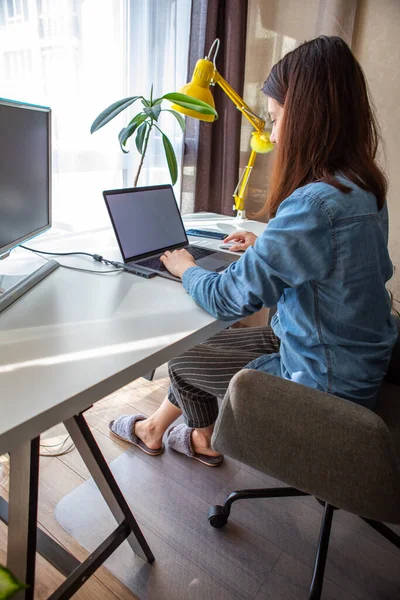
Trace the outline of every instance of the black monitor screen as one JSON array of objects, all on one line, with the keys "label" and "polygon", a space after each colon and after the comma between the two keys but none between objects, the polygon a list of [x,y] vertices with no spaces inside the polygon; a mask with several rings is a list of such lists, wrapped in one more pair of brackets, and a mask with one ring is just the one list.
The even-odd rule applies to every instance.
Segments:
[{"label": "black monitor screen", "polygon": [[49,228],[51,224],[50,181],[50,110],[46,108],[0,100],[0,254],[41,232]]}]

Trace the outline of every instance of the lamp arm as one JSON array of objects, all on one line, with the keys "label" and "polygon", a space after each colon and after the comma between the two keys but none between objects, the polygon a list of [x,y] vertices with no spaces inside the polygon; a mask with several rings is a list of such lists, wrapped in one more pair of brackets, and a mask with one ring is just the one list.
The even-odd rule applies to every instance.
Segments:
[{"label": "lamp arm", "polygon": [[265,121],[256,115],[254,113],[250,108],[239,95],[218,72],[219,71],[215,70],[212,77],[213,82],[218,84],[225,93],[235,105],[238,110],[242,113],[257,131],[263,131],[265,126]]},{"label": "lamp arm", "polygon": [[[264,131],[265,121],[253,113],[253,111],[248,107],[244,101],[218,72],[214,69],[213,78],[213,82],[217,83],[238,109],[247,119],[255,129],[256,131],[260,132]],[[244,207],[244,202],[250,175],[254,165],[257,153],[252,149],[247,165],[244,170],[233,194],[234,200],[234,204],[233,208],[237,211],[237,216],[240,220],[246,218]]]}]

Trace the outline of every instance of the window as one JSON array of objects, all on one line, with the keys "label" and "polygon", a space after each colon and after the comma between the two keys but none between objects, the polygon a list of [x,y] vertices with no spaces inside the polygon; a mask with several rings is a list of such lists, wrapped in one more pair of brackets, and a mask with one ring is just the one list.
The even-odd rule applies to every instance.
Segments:
[{"label": "window", "polygon": [[37,0],[37,9],[39,24],[39,33],[42,38],[56,39],[62,37],[80,37],[80,25],[81,21],[80,6],[80,0]]},{"label": "window", "polygon": [[28,20],[29,17],[28,12],[28,0],[2,0],[3,7],[2,11],[4,22],[7,25],[23,21]]},{"label": "window", "polygon": [[32,56],[30,50],[23,50],[19,51],[12,51],[4,53],[4,74],[6,79],[10,80],[16,77],[23,79],[26,77],[28,77],[31,72],[32,68]]},{"label": "window", "polygon": [[[130,119],[128,110],[91,137],[89,129],[94,119],[107,105],[130,95],[149,95],[152,82],[157,95],[177,90],[186,82],[191,0],[78,0],[0,0],[4,22],[8,25],[11,17],[16,19],[9,33],[6,25],[0,50],[0,66],[7,77],[2,81],[2,97],[50,106],[52,110],[53,148],[53,222],[55,227],[65,230],[89,230],[108,224],[109,220],[102,197],[102,190],[132,185],[139,158],[134,143],[130,145],[131,151],[126,156],[121,152],[118,141],[118,132]],[[152,138],[138,185],[165,183],[170,181],[161,141]],[[162,126],[174,145],[179,163],[182,150],[182,134],[174,118],[167,114]],[[174,191],[179,198],[180,184],[179,179]],[[18,14],[25,18],[17,22]]]}]

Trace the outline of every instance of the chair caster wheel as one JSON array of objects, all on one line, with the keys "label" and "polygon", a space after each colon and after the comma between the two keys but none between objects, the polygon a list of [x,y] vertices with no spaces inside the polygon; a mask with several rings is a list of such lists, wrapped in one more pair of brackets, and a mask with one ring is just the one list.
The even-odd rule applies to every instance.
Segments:
[{"label": "chair caster wheel", "polygon": [[219,505],[214,505],[209,508],[208,515],[208,519],[211,526],[215,528],[221,528],[226,525],[228,521],[228,517],[224,511],[223,506]]}]

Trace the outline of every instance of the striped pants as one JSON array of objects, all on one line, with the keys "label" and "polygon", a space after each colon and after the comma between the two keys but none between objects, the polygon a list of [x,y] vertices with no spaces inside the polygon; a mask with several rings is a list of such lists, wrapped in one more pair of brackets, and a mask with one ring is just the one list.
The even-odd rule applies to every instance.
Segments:
[{"label": "striped pants", "polygon": [[218,398],[223,398],[232,377],[249,363],[261,355],[279,352],[280,342],[269,326],[246,328],[228,329],[221,332],[170,361],[168,365],[170,380],[170,385],[168,396],[170,402],[181,409],[187,425],[194,428],[203,428],[213,424],[218,416]]}]

